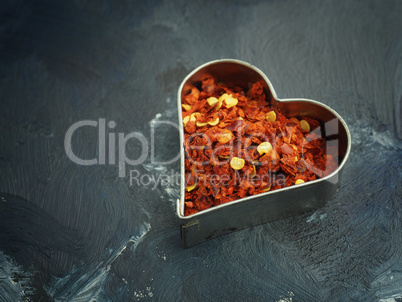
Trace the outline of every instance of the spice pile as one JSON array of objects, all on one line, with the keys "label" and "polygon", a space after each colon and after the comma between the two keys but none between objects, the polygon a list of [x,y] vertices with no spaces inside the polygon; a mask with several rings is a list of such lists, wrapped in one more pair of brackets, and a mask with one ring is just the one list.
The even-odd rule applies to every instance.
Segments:
[{"label": "spice pile", "polygon": [[286,118],[276,108],[272,108],[264,92],[262,82],[251,83],[247,92],[239,87],[230,87],[216,82],[212,77],[203,80],[200,88],[195,87],[182,99],[182,107],[184,134],[186,191],[185,196],[185,216],[190,215],[203,210],[244,197],[310,181],[331,174],[337,167],[337,148],[328,146],[321,134],[321,127],[319,121],[308,117]]}]

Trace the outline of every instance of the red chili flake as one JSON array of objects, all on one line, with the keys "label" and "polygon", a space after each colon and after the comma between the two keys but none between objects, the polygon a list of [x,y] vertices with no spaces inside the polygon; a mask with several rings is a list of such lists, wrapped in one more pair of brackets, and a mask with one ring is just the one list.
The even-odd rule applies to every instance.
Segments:
[{"label": "red chili flake", "polygon": [[304,116],[287,118],[276,108],[271,107],[261,82],[251,83],[247,92],[238,86],[230,87],[221,83],[216,83],[214,78],[208,77],[202,81],[200,88],[192,87],[189,92],[183,99],[184,147],[186,156],[185,161],[185,173],[186,187],[184,212],[186,216],[222,204],[241,198],[313,180],[331,174],[337,167],[338,151],[336,146],[330,146],[321,135],[321,125],[318,120]]}]

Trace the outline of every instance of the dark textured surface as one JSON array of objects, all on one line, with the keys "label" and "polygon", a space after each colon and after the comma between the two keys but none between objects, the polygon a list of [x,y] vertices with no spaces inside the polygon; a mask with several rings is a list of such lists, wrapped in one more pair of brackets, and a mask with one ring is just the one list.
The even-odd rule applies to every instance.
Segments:
[{"label": "dark textured surface", "polygon": [[[402,1],[295,1],[153,1],[27,1],[1,1],[0,9],[0,301],[372,301],[393,302],[402,300],[402,260],[401,147],[402,53]],[[116,121],[116,128],[107,132],[122,133],[141,132],[148,140],[155,125],[155,159],[166,160],[175,156],[179,149],[177,132],[166,127],[156,126],[155,121],[177,121],[175,104],[177,89],[186,74],[202,63],[219,58],[241,59],[257,66],[268,76],[280,98],[303,97],[318,100],[334,108],[348,123],[352,136],[352,152],[344,171],[341,186],[334,199],[318,211],[233,233],[188,249],[181,249],[178,223],[175,217],[175,201],[179,196],[179,185],[172,183],[141,185],[130,182],[129,177],[118,177],[118,164],[80,166],[71,161],[64,150],[64,137],[69,127],[80,120]],[[87,160],[99,154],[97,129],[87,127],[74,135],[72,143],[74,153]],[[126,167],[150,178],[179,172],[179,161],[166,165],[154,165],[149,155],[143,164]],[[133,140],[126,145],[127,157],[137,159],[142,147]]]}]

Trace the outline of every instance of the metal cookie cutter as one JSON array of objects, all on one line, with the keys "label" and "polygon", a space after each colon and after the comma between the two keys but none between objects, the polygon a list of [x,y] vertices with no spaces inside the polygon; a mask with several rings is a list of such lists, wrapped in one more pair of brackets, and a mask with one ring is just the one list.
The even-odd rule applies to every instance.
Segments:
[{"label": "metal cookie cutter", "polygon": [[[180,85],[178,92],[178,111],[180,132],[181,154],[181,192],[180,197],[177,201],[177,212],[181,225],[181,237],[183,247],[188,247],[224,234],[276,220],[300,214],[323,206],[328,200],[332,198],[339,184],[342,170],[349,156],[351,145],[351,138],[349,130],[346,124],[339,114],[329,107],[319,102],[307,99],[294,98],[290,99],[278,99],[271,83],[264,73],[254,66],[243,61],[231,59],[223,59],[209,62],[198,67],[187,76]],[[195,86],[199,86],[206,77],[213,77],[219,82],[247,88],[247,84],[263,80],[265,93],[272,107],[276,107],[284,115],[288,118],[299,116],[305,116],[317,119],[322,123],[322,132],[327,141],[338,148],[339,160],[337,169],[329,175],[319,179],[295,186],[291,186],[243,198],[204,210],[188,216],[184,216],[185,198],[185,154],[183,145],[184,141],[184,132],[182,120],[182,98]]]}]

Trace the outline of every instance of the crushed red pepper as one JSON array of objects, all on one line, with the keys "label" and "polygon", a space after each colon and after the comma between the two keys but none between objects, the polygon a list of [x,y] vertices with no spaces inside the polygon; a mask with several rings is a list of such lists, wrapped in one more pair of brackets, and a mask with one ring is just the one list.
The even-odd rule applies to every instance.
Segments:
[{"label": "crushed red pepper", "polygon": [[329,146],[321,134],[321,122],[309,117],[286,117],[276,108],[272,107],[264,91],[262,82],[250,83],[247,91],[237,86],[232,87],[216,82],[213,77],[207,77],[198,88],[194,86],[182,100],[182,110],[184,131],[185,165],[185,177],[186,185],[184,214],[187,216],[212,207],[245,197],[314,180],[330,174],[337,168],[337,148]]}]

